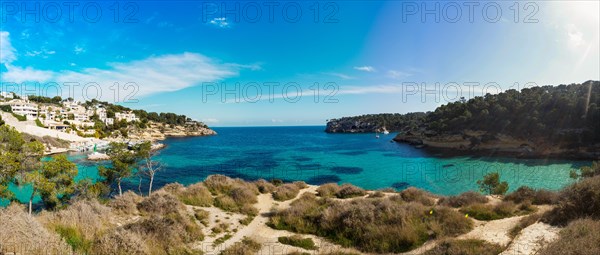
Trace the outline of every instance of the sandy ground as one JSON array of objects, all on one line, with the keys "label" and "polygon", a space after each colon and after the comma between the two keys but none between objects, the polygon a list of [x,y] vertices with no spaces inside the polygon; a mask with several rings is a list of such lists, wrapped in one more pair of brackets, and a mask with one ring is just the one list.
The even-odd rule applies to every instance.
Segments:
[{"label": "sandy ground", "polygon": [[544,223],[539,222],[529,226],[521,231],[520,233],[504,252],[500,255],[531,255],[535,254],[546,244],[558,238],[558,233],[560,230],[560,228],[554,227]]},{"label": "sandy ground", "polygon": [[[274,209],[288,209],[291,203],[307,192],[315,193],[318,186],[311,185],[303,190],[293,199],[281,202],[275,201],[270,194],[259,194],[258,202],[254,205],[260,213],[248,225],[244,225],[239,222],[245,215],[227,212],[215,207],[199,207],[187,206],[190,211],[201,209],[209,212],[208,225],[204,227],[205,240],[194,244],[195,249],[200,249],[206,254],[218,254],[222,251],[241,241],[245,237],[249,237],[262,244],[262,250],[257,254],[287,254],[293,252],[299,252],[317,254],[335,251],[342,251],[361,254],[358,250],[345,248],[314,235],[302,234],[304,238],[312,238],[319,248],[318,250],[308,250],[279,243],[277,239],[281,236],[290,236],[296,234],[288,231],[276,230],[267,226],[269,213]],[[516,216],[504,219],[489,221],[480,221],[473,219],[475,225],[473,230],[455,238],[460,239],[479,239],[498,244],[508,248],[502,255],[526,255],[535,254],[544,244],[557,238],[557,234],[560,229],[541,223],[534,224],[524,229],[513,241],[508,232],[525,216]],[[401,254],[412,255],[421,254],[433,248],[438,244],[439,240],[433,240],[414,250]],[[226,225],[227,231],[220,233],[214,233],[212,229],[218,225]],[[538,213],[542,213],[552,208],[547,206],[538,206]],[[496,197],[490,197],[490,204],[495,204],[502,201]],[[220,239],[221,243],[215,243]]]},{"label": "sandy ground", "polygon": [[[269,219],[268,216],[272,209],[284,209],[289,207],[291,203],[307,192],[316,193],[317,186],[310,186],[301,190],[296,198],[281,202],[274,200],[271,194],[262,194],[258,196],[258,202],[254,205],[259,211],[258,215],[246,226],[239,223],[239,220],[245,218],[245,215],[225,212],[220,209],[214,207],[204,208],[198,207],[191,208],[205,210],[210,213],[208,227],[204,228],[206,237],[204,241],[195,244],[195,248],[201,249],[206,254],[217,254],[240,241],[245,237],[249,237],[261,243],[262,248],[259,254],[286,254],[297,251],[314,254],[332,251],[342,250],[356,253],[360,253],[353,249],[346,249],[314,235],[301,235],[304,237],[311,237],[319,249],[315,251],[308,250],[279,243],[277,239],[281,236],[290,236],[296,234],[288,231],[276,230],[271,228],[266,225]],[[224,223],[230,226],[230,231],[227,233],[214,234],[211,229],[220,223]],[[232,236],[220,244],[215,244],[215,241],[228,234]]]}]

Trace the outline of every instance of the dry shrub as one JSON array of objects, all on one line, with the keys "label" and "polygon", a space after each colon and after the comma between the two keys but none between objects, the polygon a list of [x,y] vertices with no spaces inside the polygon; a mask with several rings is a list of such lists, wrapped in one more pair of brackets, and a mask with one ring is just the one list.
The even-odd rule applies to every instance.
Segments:
[{"label": "dry shrub", "polygon": [[265,194],[273,192],[275,188],[275,185],[263,179],[260,179],[254,182],[260,193]]},{"label": "dry shrub", "polygon": [[564,229],[559,234],[559,238],[545,247],[539,254],[552,255],[595,255],[600,254],[600,221],[589,219],[579,219],[573,221]]},{"label": "dry shrub", "polygon": [[439,254],[448,255],[497,255],[503,251],[503,247],[497,244],[487,242],[482,240],[474,239],[465,239],[461,240],[457,239],[451,240],[446,240],[437,245],[436,247],[424,253],[424,255],[441,255]]},{"label": "dry shrub", "polygon": [[216,197],[214,203],[215,206],[225,211],[234,212],[238,211],[240,209],[239,208],[234,199],[228,196],[224,195],[219,195],[221,196]]},{"label": "dry shrub", "polygon": [[213,198],[210,191],[201,183],[197,183],[189,186],[187,188],[181,189],[175,195],[185,204],[195,206],[205,207],[209,207],[213,205]]},{"label": "dry shrub", "polygon": [[350,198],[355,197],[362,196],[366,195],[366,191],[363,189],[350,184],[343,184],[336,193],[336,197],[344,199],[345,198]]},{"label": "dry shrub", "polygon": [[114,199],[109,201],[108,206],[112,208],[121,213],[129,215],[133,215],[138,213],[137,207],[137,203],[138,203],[144,199],[132,191],[126,191],[123,195],[115,197]]},{"label": "dry shrub", "polygon": [[448,207],[442,206],[430,210],[429,215],[430,221],[428,221],[429,227],[437,236],[456,236],[460,234],[469,232],[473,227],[473,222],[465,218],[463,214],[457,212]]},{"label": "dry shrub", "polygon": [[142,213],[164,215],[172,213],[178,213],[179,211],[184,209],[184,206],[176,197],[169,193],[159,191],[154,193],[149,197],[147,197],[137,205],[137,209]]},{"label": "dry shrub", "polygon": [[380,191],[376,191],[374,192],[370,194],[369,194],[368,198],[380,198],[385,197],[385,193],[384,193]]},{"label": "dry shrub", "polygon": [[298,194],[300,189],[299,190],[298,186],[292,183],[288,183],[277,187],[273,193],[273,198],[278,201],[283,201],[295,198]]},{"label": "dry shrub", "polygon": [[209,175],[204,182],[204,183],[209,190],[215,195],[219,194],[228,193],[231,189],[233,185],[233,179],[223,175]]},{"label": "dry shrub", "polygon": [[442,197],[438,202],[439,205],[449,206],[457,208],[467,206],[476,203],[487,203],[489,198],[479,193],[472,191],[468,191],[463,193],[456,196]]},{"label": "dry shrub", "polygon": [[318,249],[313,240],[314,239],[308,238],[304,238],[303,236],[299,235],[295,235],[291,236],[282,236],[277,238],[280,243],[289,245],[302,248],[308,250],[314,250]]},{"label": "dry shrub", "polygon": [[245,187],[236,187],[231,191],[230,195],[233,200],[239,205],[249,204],[253,204],[257,202],[257,198],[256,193],[252,190]]},{"label": "dry shrub", "polygon": [[238,242],[234,244],[220,253],[220,255],[252,255],[257,254],[259,250],[260,252],[261,246],[261,244],[247,237],[246,237],[240,242]]},{"label": "dry shrub", "polygon": [[599,220],[600,218],[600,176],[595,176],[583,180],[573,184],[563,189],[559,194],[559,198],[555,208],[544,216],[544,221],[556,225],[566,225],[569,221],[580,218],[589,218]]},{"label": "dry shrub", "polygon": [[256,212],[256,209],[252,209],[251,204],[257,203],[257,196],[259,193],[259,188],[253,183],[249,183],[239,179],[234,179],[221,175],[211,175],[205,180],[204,185],[209,189],[212,194],[218,195],[214,202],[214,205],[226,211],[237,212],[248,214],[252,214]]},{"label": "dry shrub", "polygon": [[423,190],[412,187],[410,187],[400,192],[399,196],[403,201],[408,202],[418,202],[424,205],[428,206],[432,206],[436,203],[435,202],[433,198],[434,196],[431,194]]},{"label": "dry shrub", "polygon": [[185,188],[182,184],[176,182],[174,183],[170,183],[162,187],[161,190],[163,190],[167,192],[175,195],[176,194],[181,190]]},{"label": "dry shrub", "polygon": [[106,255],[110,255],[114,254],[119,255],[140,255],[149,254],[148,248],[145,242],[139,236],[132,232],[124,229],[116,229],[97,239],[92,246],[93,254]]},{"label": "dry shrub", "polygon": [[209,213],[210,212],[200,209],[195,209],[194,212],[194,216],[196,220],[200,221],[203,225],[207,226],[208,225]]},{"label": "dry shrub", "polygon": [[79,200],[65,209],[53,212],[49,212],[45,211],[39,214],[39,219],[49,228],[57,230],[62,230],[62,234],[66,234],[77,235],[77,238],[85,242],[93,240],[101,233],[113,227],[115,215],[109,207],[102,205],[95,200]]},{"label": "dry shrub", "polygon": [[203,235],[199,226],[186,215],[174,214],[168,214],[170,215],[162,216],[154,215],[148,218],[126,225],[125,229],[135,233],[143,238],[151,251],[156,254],[177,254],[183,250],[187,250],[186,245],[185,244],[203,239]]},{"label": "dry shrub", "polygon": [[182,203],[173,195],[161,190],[146,198],[137,205],[138,210],[149,217],[141,219],[135,222],[128,224],[124,228],[141,237],[145,242],[151,254],[192,254],[196,252],[188,248],[186,244],[197,241],[202,240],[203,236],[201,228],[196,222],[193,215],[190,214]]},{"label": "dry shrub", "polygon": [[521,215],[533,212],[537,209],[529,204],[522,204],[519,206],[515,205],[512,201],[504,201],[497,204],[498,205],[480,204],[478,203],[470,205],[460,209],[461,213],[467,213],[469,216],[479,220],[483,220],[487,221],[500,219],[517,215]]},{"label": "dry shrub", "polygon": [[300,189],[304,189],[308,187],[308,185],[303,181],[296,181],[292,183],[297,186]]},{"label": "dry shrub", "polygon": [[526,186],[522,186],[518,188],[518,189],[504,197],[504,201],[512,201],[516,203],[521,203],[526,201],[530,201],[533,204],[539,205],[544,204],[555,204],[558,199],[558,193],[543,189],[536,190]]},{"label": "dry shrub", "polygon": [[309,233],[325,237],[343,246],[353,246],[365,252],[375,252],[379,253],[402,252],[418,247],[431,237],[431,233],[435,236],[452,236],[464,233],[471,229],[471,221],[458,213],[448,208],[440,208],[439,213],[429,214],[430,209],[419,203],[398,203],[387,198],[379,199],[355,199],[348,201],[337,201],[325,199],[318,199],[315,195],[306,193],[297,200],[291,203],[290,208],[275,212],[270,220],[269,225],[277,229],[283,229],[301,233]]},{"label": "dry shrub", "polygon": [[536,223],[541,217],[541,215],[539,214],[531,214],[531,215],[521,218],[517,224],[509,231],[509,235],[513,238],[514,238],[525,228],[531,225]]},{"label": "dry shrub", "polygon": [[340,188],[338,184],[336,183],[329,183],[319,186],[316,191],[318,195],[322,197],[334,197]]},{"label": "dry shrub", "polygon": [[72,248],[60,238],[56,233],[50,232],[35,219],[27,214],[24,206],[13,203],[6,208],[0,208],[0,254],[17,251],[20,254],[31,254],[35,255],[40,254],[48,255],[61,254],[69,254]]}]

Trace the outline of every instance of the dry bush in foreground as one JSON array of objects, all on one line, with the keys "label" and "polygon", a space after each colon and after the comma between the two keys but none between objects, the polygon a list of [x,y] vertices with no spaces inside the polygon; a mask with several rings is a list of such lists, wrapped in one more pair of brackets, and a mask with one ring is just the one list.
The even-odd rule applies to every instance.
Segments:
[{"label": "dry bush in foreground", "polygon": [[544,221],[556,225],[566,225],[569,221],[580,218],[590,218],[600,220],[600,176],[596,176],[594,177],[586,178],[563,189],[559,194],[559,198],[556,207],[551,211],[544,215]]},{"label": "dry bush in foreground", "polygon": [[455,239],[453,240],[446,240],[437,245],[436,247],[424,253],[424,255],[497,255],[503,251],[503,247],[497,244],[490,243],[482,240],[474,239],[469,239],[459,240]]},{"label": "dry bush in foreground", "polygon": [[427,192],[423,190],[412,187],[410,187],[400,192],[399,196],[403,201],[410,202],[418,202],[424,205],[431,206],[435,204],[433,197],[435,197],[434,195]]},{"label": "dry bush in foreground", "polygon": [[296,185],[292,183],[288,183],[280,186],[276,187],[275,191],[272,194],[274,199],[278,201],[283,201],[288,200],[294,198],[298,195],[300,188]]},{"label": "dry bush in foreground", "polygon": [[19,254],[30,254],[34,255],[41,254],[47,255],[71,254],[71,247],[60,238],[56,233],[50,232],[37,221],[26,213],[24,207],[13,203],[6,208],[0,208],[0,254],[15,252]]},{"label": "dry bush in foreground", "polygon": [[77,252],[89,252],[93,241],[101,234],[114,227],[115,222],[112,220],[117,217],[110,208],[101,204],[94,200],[79,200],[65,209],[53,212],[44,211],[38,215],[38,218],[47,228],[52,229],[62,236],[69,245]]},{"label": "dry bush in foreground", "polygon": [[114,254],[119,255],[140,255],[149,254],[149,251],[143,239],[130,231],[123,229],[116,229],[105,234],[99,238],[93,243],[92,248],[93,254],[110,255]]},{"label": "dry bush in foreground", "polygon": [[487,203],[489,198],[479,193],[472,191],[468,191],[461,194],[454,196],[443,197],[439,199],[438,204],[441,205],[453,207],[457,208],[467,206],[476,203]]},{"label": "dry bush in foreground", "polygon": [[121,213],[131,215],[138,213],[137,207],[137,203],[141,202],[143,198],[131,191],[126,191],[123,195],[115,197],[115,198],[109,201],[108,206],[112,208]]},{"label": "dry bush in foreground", "polygon": [[504,199],[506,201],[512,201],[516,203],[521,203],[526,201],[530,201],[531,203],[536,205],[547,204],[555,204],[558,200],[558,193],[543,189],[536,190],[526,186],[522,186],[513,192],[505,196]]},{"label": "dry bush in foreground", "polygon": [[137,209],[141,212],[147,214],[156,214],[163,215],[173,213],[178,213],[179,211],[184,209],[184,205],[174,196],[168,193],[159,191],[154,193],[149,197],[144,198],[139,204],[138,202]]},{"label": "dry bush in foreground", "polygon": [[254,182],[254,183],[257,187],[260,193],[265,194],[273,192],[275,189],[275,185],[263,179],[260,179]]},{"label": "dry bush in foreground", "polygon": [[564,229],[559,233],[559,239],[551,243],[538,253],[540,254],[547,255],[595,255],[600,254],[600,221],[589,219],[579,219],[573,221]]},{"label": "dry bush in foreground", "polygon": [[366,191],[363,189],[350,184],[343,184],[336,193],[336,197],[343,199],[345,198],[349,198],[362,196],[366,195]]},{"label": "dry bush in foreground", "polygon": [[162,216],[154,215],[148,218],[126,225],[124,228],[140,236],[145,240],[149,250],[154,254],[185,254],[191,251],[185,244],[203,239],[203,235],[200,227],[193,221],[189,215],[173,214]]},{"label": "dry bush in foreground", "polygon": [[189,186],[185,188],[178,190],[180,191],[174,194],[185,204],[195,206],[205,207],[209,207],[213,205],[213,198],[210,191],[201,183],[197,183]]},{"label": "dry bush in foreground", "polygon": [[383,253],[402,252],[416,248],[432,237],[452,236],[465,233],[472,228],[471,220],[464,218],[460,213],[445,207],[436,207],[432,212],[431,208],[416,202],[398,202],[388,198],[378,199],[356,199],[348,201],[337,201],[317,198],[314,194],[306,193],[297,200],[292,202],[290,208],[275,212],[268,224],[277,229],[283,229],[301,233],[308,233],[323,236],[346,247],[356,247],[362,251]]},{"label": "dry bush in foreground", "polygon": [[204,184],[213,195],[217,195],[214,202],[214,205],[219,208],[226,211],[243,213],[249,215],[255,215],[258,211],[251,205],[257,202],[257,196],[259,193],[259,188],[253,183],[249,183],[239,179],[234,179],[221,175],[210,175],[204,182]]},{"label": "dry bush in foreground", "polygon": [[252,255],[257,254],[257,253],[261,248],[261,244],[247,237],[246,237],[240,242],[238,242],[228,248],[224,250],[219,254],[223,255]]},{"label": "dry bush in foreground", "polygon": [[300,235],[295,235],[291,236],[282,236],[277,238],[280,243],[289,245],[302,248],[308,250],[314,250],[318,249],[314,242],[311,238],[304,238]]},{"label": "dry bush in foreground", "polygon": [[460,212],[465,213],[474,218],[478,220],[483,220],[487,221],[500,219],[517,215],[524,215],[533,212],[537,209],[529,203],[524,203],[517,206],[511,201],[504,201],[495,205],[485,204],[480,204],[478,203],[467,206],[460,209]]},{"label": "dry bush in foreground", "polygon": [[329,183],[319,186],[316,191],[318,195],[322,197],[334,197],[340,188],[338,184],[336,183]]}]

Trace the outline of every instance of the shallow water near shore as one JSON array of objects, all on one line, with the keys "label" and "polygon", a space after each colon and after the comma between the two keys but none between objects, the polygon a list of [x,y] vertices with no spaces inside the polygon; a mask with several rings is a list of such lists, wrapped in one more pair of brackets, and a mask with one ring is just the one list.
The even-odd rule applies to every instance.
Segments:
[{"label": "shallow water near shore", "polygon": [[[411,186],[428,190],[437,194],[452,195],[471,190],[477,190],[476,181],[489,172],[499,172],[502,180],[509,182],[510,191],[524,185],[536,188],[557,190],[574,181],[569,178],[569,171],[592,163],[588,161],[560,160],[552,159],[523,159],[500,157],[453,157],[443,158],[431,156],[424,151],[405,144],[390,142],[396,134],[382,135],[378,139],[372,134],[326,134],[322,125],[308,127],[238,127],[214,128],[219,135],[204,137],[172,138],[163,141],[168,146],[159,152],[155,159],[160,161],[166,165],[166,169],[156,175],[154,187],[159,188],[168,183],[178,182],[184,184],[189,184],[201,181],[211,174],[221,174],[248,180],[277,178],[287,181],[303,180],[311,184],[321,184],[329,182],[350,183],[368,189],[377,189],[389,187],[401,189]],[[102,163],[87,161],[83,154],[70,154],[70,159],[76,162],[79,168],[79,175],[77,179],[87,178],[98,179],[97,166]],[[21,201],[27,201],[31,189],[11,187]],[[138,191],[139,178],[131,178],[123,185],[127,189]],[[143,180],[142,191],[147,191],[147,181]]]}]

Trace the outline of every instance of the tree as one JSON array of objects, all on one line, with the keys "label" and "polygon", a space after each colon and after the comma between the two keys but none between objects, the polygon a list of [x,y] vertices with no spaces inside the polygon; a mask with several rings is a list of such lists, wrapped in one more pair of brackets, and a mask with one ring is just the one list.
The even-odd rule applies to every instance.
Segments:
[{"label": "tree", "polygon": [[152,190],[154,177],[156,173],[164,169],[164,166],[160,162],[152,160],[153,155],[150,142],[145,142],[140,144],[138,148],[138,152],[139,156],[143,159],[143,162],[139,168],[139,172],[140,176],[144,175],[149,177],[149,183],[148,196],[152,195]]},{"label": "tree", "polygon": [[24,141],[20,133],[13,128],[2,124],[0,127],[0,198],[12,199],[14,194],[8,189],[8,185],[12,182],[21,168],[21,150],[25,142]]},{"label": "tree", "polygon": [[135,151],[130,151],[127,144],[114,142],[110,144],[110,148],[108,151],[108,156],[110,157],[111,165],[110,167],[100,166],[99,171],[100,175],[106,179],[104,180],[107,184],[109,186],[116,182],[118,189],[120,195],[122,195],[122,189],[121,184],[124,179],[131,176],[135,165],[138,160],[139,156]]},{"label": "tree", "polygon": [[495,195],[501,195],[505,194],[508,190],[508,184],[506,181],[502,182],[500,182],[500,175],[497,173],[490,173],[485,175],[483,180],[478,180],[477,183],[480,187],[480,191],[488,194]]},{"label": "tree", "polygon": [[66,155],[57,155],[52,157],[49,161],[43,163],[41,175],[51,186],[43,186],[40,190],[40,194],[46,208],[52,209],[65,203],[75,191],[75,187],[76,185],[74,179],[78,175],[78,170],[76,164],[69,161]]},{"label": "tree", "polygon": [[40,173],[41,159],[43,155],[44,149],[44,145],[37,141],[33,141],[24,144],[22,150],[20,158],[21,165],[17,174],[17,178],[18,184],[29,184],[33,186],[32,194],[31,194],[29,202],[29,215],[32,211],[32,203],[35,196],[40,187],[47,188],[52,184],[45,183],[47,182]]}]

